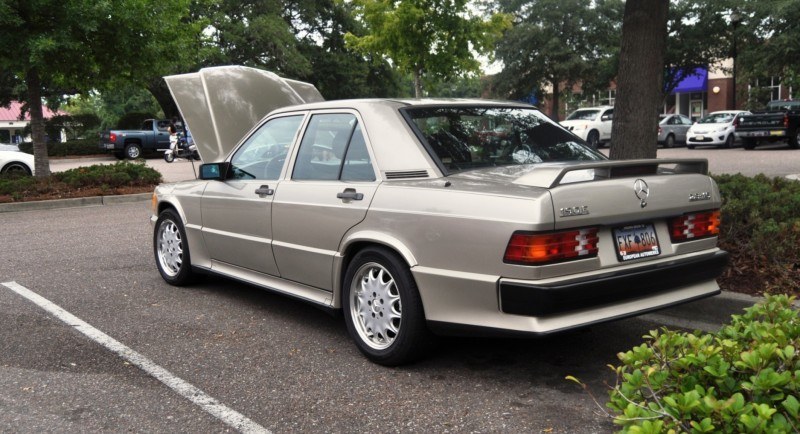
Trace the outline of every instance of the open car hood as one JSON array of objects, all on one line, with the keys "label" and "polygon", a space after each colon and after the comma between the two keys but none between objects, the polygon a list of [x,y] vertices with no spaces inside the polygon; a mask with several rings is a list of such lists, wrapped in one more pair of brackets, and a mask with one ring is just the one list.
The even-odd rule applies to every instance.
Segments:
[{"label": "open car hood", "polygon": [[182,116],[191,133],[202,160],[206,163],[223,161],[233,148],[252,127],[271,111],[282,107],[325,100],[312,84],[282,78],[272,72],[241,66],[222,66],[202,69],[198,72],[164,77],[166,82]]}]

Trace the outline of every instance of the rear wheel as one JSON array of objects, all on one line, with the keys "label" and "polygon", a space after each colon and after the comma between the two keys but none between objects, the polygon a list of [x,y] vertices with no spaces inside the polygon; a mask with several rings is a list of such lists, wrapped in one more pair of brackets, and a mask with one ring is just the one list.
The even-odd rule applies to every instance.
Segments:
[{"label": "rear wheel", "polygon": [[136,159],[141,157],[142,149],[140,145],[136,143],[126,144],[125,151],[125,156],[129,159]]},{"label": "rear wheel", "polygon": [[789,141],[789,145],[792,149],[796,149],[800,148],[800,128],[796,128],[794,132],[794,134],[790,134]]},{"label": "rear wheel", "polygon": [[755,139],[749,138],[744,138],[742,142],[743,144],[744,149],[748,150],[752,150],[756,147],[757,143]]},{"label": "rear wheel", "polygon": [[191,268],[190,254],[185,230],[182,222],[176,211],[172,209],[167,209],[161,212],[155,226],[153,242],[155,260],[159,271],[163,279],[169,284],[179,286],[189,283],[193,276]]},{"label": "rear wheel", "polygon": [[360,351],[370,360],[381,365],[394,366],[414,361],[424,353],[431,341],[431,337],[426,325],[422,303],[416,285],[407,265],[402,259],[388,249],[377,247],[368,247],[357,253],[347,269],[342,290],[343,309],[348,331]]},{"label": "rear wheel", "polygon": [[673,148],[675,145],[675,140],[674,135],[670,134],[671,135],[668,135],[665,141],[665,148]]}]

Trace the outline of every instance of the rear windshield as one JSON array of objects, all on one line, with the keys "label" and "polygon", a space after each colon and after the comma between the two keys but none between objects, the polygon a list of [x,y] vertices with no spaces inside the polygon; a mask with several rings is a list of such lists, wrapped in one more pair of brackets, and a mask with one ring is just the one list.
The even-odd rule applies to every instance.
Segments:
[{"label": "rear windshield", "polygon": [[800,110],[800,101],[770,101],[767,105],[767,110],[770,111],[799,110]]},{"label": "rear windshield", "polygon": [[524,108],[451,106],[447,107],[423,107],[405,108],[404,112],[419,136],[423,139],[430,152],[448,174],[485,167],[533,164],[547,162],[586,161],[604,160],[606,157],[590,148],[580,139],[556,124],[537,110]]}]

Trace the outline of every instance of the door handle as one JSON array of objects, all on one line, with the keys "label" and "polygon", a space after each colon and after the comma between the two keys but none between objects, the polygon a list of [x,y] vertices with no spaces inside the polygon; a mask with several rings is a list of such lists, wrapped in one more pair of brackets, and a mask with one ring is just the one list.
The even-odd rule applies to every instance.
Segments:
[{"label": "door handle", "polygon": [[361,193],[357,193],[354,188],[346,188],[343,192],[337,193],[337,198],[345,200],[363,200],[364,195]]},{"label": "door handle", "polygon": [[255,193],[261,197],[273,195],[275,190],[268,187],[270,186],[266,185],[262,185],[261,187],[255,190]]}]

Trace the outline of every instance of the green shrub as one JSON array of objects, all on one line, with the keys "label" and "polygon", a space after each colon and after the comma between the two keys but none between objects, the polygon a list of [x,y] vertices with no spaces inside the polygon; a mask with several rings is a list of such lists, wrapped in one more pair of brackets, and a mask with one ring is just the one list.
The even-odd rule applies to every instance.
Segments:
[{"label": "green shrub", "polygon": [[649,332],[643,344],[618,355],[622,365],[613,368],[617,376],[617,385],[610,391],[608,407],[612,410],[615,422],[623,427],[622,432],[633,433],[685,432],[760,433],[787,433],[800,431],[800,313],[792,307],[793,296],[767,296],[764,301],[746,310],[743,315],[733,315],[731,323],[715,334],[676,332],[665,329]]},{"label": "green shrub", "polygon": [[[48,152],[48,156],[77,156],[102,154],[106,153],[98,148],[99,138],[92,137],[92,138],[69,140],[65,142],[59,143],[52,142],[47,144]],[[20,152],[21,151],[33,154],[33,143],[27,142],[19,145]]]},{"label": "green shrub", "polygon": [[95,194],[117,194],[126,193],[150,189],[161,182],[161,174],[154,169],[146,166],[143,159],[135,162],[124,161],[106,165],[96,165],[72,169],[62,172],[55,173],[46,178],[0,176],[0,202],[34,200],[67,197],[77,197]]},{"label": "green shrub", "polygon": [[[720,247],[732,253],[731,270],[728,280],[723,279],[725,284],[735,285],[742,274],[752,274],[763,282],[763,289],[769,291],[777,288],[800,295],[800,183],[779,177],[771,178],[761,175],[752,178],[738,174],[714,176],[720,187],[723,202]],[[745,281],[744,285],[755,282]]]},{"label": "green shrub", "polygon": [[114,164],[106,165],[96,165],[85,167],[80,167],[53,174],[51,177],[74,188],[93,187],[105,186],[107,188],[116,188],[128,186],[155,185],[161,181],[161,174],[156,170],[146,166],[143,162],[133,162],[121,161]]}]

